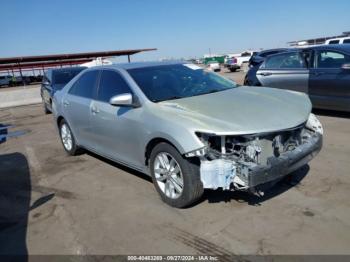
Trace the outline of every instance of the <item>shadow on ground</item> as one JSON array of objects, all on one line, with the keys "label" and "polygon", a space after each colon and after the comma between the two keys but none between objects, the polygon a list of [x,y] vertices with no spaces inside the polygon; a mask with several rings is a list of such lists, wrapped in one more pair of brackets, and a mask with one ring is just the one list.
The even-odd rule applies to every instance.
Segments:
[{"label": "shadow on ground", "polygon": [[[50,200],[53,196],[53,194],[41,197],[34,202],[32,206],[30,205],[31,201],[31,194],[32,188],[31,181],[30,168],[26,156],[21,153],[14,153],[4,154],[0,155],[0,261],[28,261],[28,252],[26,242],[26,238],[29,212]],[[7,126],[0,124],[0,147],[1,149],[1,144],[6,142],[8,133]]]},{"label": "shadow on ground", "polygon": [[9,154],[0,155],[0,255],[20,255],[25,256],[18,261],[26,261],[27,250],[26,241],[26,235],[28,220],[28,215],[30,208],[31,189],[30,172],[29,166],[26,157],[20,153],[13,153]]}]

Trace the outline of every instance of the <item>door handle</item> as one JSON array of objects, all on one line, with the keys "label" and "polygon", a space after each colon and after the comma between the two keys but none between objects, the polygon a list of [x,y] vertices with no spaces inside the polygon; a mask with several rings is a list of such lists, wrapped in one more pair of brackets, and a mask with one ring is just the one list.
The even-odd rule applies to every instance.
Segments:
[{"label": "door handle", "polygon": [[94,114],[98,114],[100,112],[98,108],[94,106],[91,107],[91,112]]},{"label": "door handle", "polygon": [[269,76],[273,74],[270,72],[263,72],[259,74],[263,76]]},{"label": "door handle", "polygon": [[69,103],[66,99],[64,102],[63,100],[63,104],[65,107],[69,105]]}]

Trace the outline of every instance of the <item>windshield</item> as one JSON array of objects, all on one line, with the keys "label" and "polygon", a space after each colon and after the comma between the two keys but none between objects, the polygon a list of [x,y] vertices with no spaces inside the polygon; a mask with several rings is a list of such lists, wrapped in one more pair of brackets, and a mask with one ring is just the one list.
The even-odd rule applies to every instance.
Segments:
[{"label": "windshield", "polygon": [[211,72],[209,72],[193,64],[178,64],[174,65],[167,65],[150,67],[133,69],[129,69],[128,72],[138,85],[150,101],[157,102],[195,96],[221,91],[237,87],[236,83]]},{"label": "windshield", "polygon": [[60,85],[65,85],[85,68],[78,68],[80,69],[68,70],[64,71],[64,70],[57,71],[53,73],[53,84]]}]

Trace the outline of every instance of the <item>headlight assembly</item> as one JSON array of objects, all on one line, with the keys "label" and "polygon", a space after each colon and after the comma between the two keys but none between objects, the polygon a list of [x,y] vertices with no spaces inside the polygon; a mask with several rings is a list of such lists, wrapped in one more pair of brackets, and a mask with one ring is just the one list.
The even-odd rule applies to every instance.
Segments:
[{"label": "headlight assembly", "polygon": [[310,113],[308,120],[306,124],[306,126],[307,128],[312,130],[317,133],[321,133],[319,134],[323,135],[323,129],[322,125],[316,116],[312,113]]}]

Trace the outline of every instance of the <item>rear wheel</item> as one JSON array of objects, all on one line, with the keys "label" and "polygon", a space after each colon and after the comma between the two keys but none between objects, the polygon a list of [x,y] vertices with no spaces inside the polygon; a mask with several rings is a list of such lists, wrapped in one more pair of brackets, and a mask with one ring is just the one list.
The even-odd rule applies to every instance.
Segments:
[{"label": "rear wheel", "polygon": [[232,72],[236,72],[237,69],[235,68],[230,68],[231,73]]},{"label": "rear wheel", "polygon": [[77,155],[80,153],[80,149],[77,145],[73,134],[69,126],[64,119],[60,122],[59,129],[59,130],[61,141],[66,152],[70,155],[75,156],[73,155]]},{"label": "rear wheel", "polygon": [[155,187],[164,202],[174,207],[182,208],[191,204],[200,198],[203,193],[203,187],[200,180],[199,165],[191,162],[187,159],[181,156],[181,155],[174,147],[167,143],[163,142],[159,144],[152,150],[150,158],[150,166],[152,179]]}]

